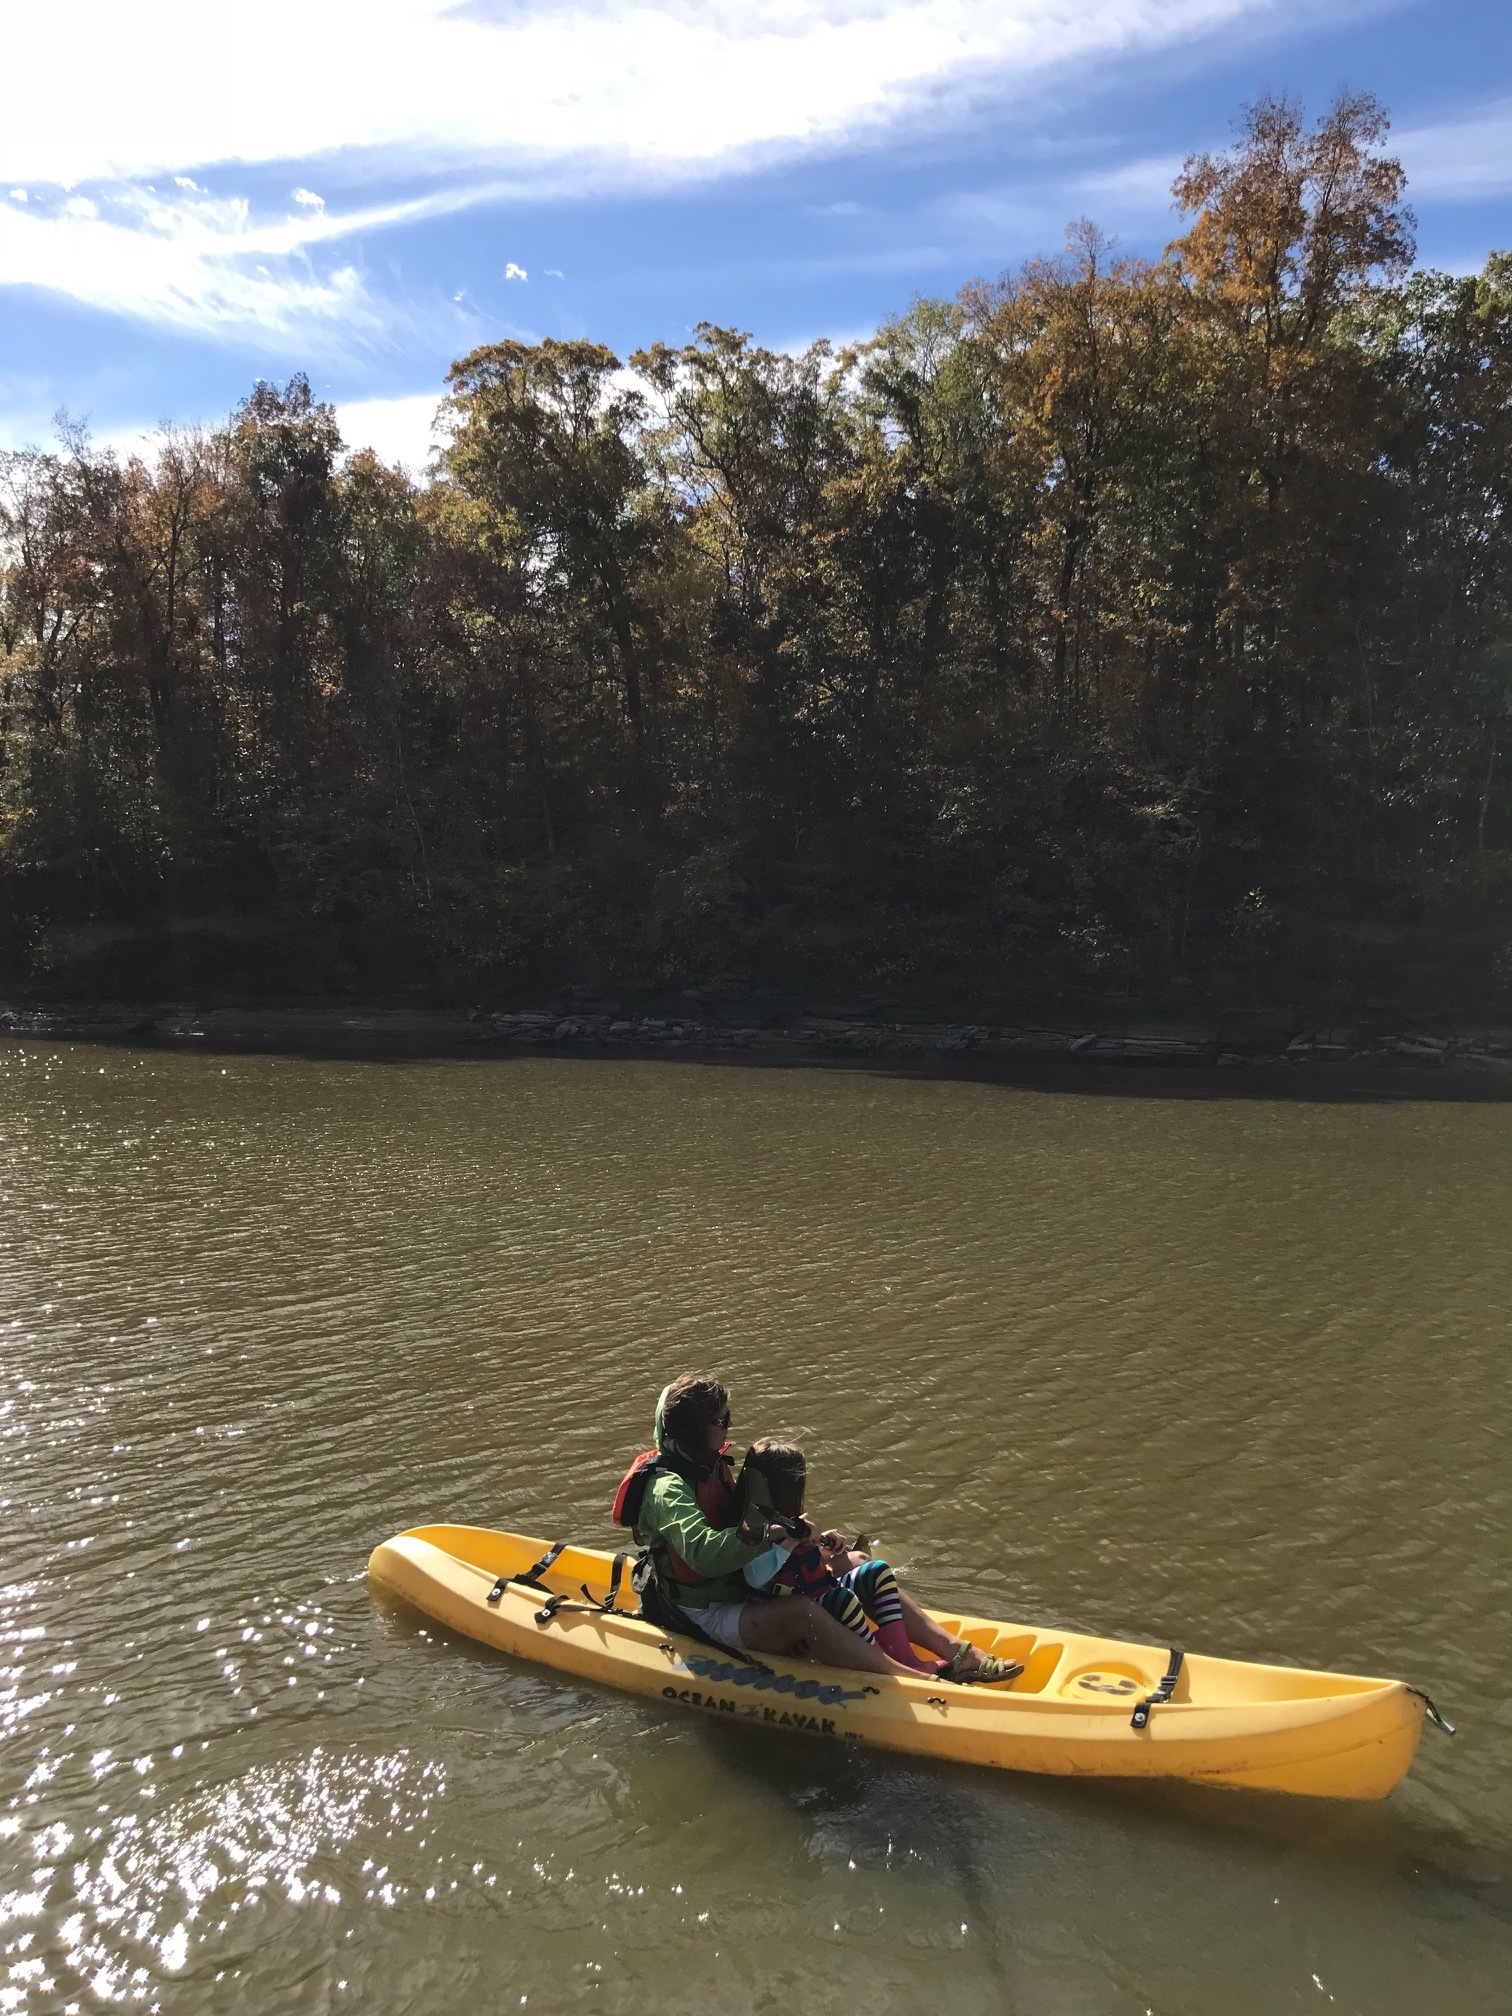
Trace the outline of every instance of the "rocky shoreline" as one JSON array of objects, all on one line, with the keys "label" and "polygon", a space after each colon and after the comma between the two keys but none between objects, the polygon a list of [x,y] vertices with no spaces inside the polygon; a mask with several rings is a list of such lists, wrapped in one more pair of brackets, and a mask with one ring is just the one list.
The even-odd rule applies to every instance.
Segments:
[{"label": "rocky shoreline", "polygon": [[642,1056],[684,1055],[839,1061],[891,1060],[916,1067],[974,1065],[1164,1066],[1219,1071],[1332,1067],[1416,1074],[1449,1071],[1512,1087],[1512,1026],[1434,1027],[1358,1023],[1324,1027],[1268,1014],[1175,1019],[1108,1017],[1033,1023],[899,1022],[864,1015],[795,1013],[759,1021],[705,1013],[628,1015],[606,1008],[547,1008],[506,1012],[385,1008],[152,1005],[116,1003],[23,1005],[0,1004],[0,1035],[115,1044],[300,1053],[448,1055],[525,1052]]}]

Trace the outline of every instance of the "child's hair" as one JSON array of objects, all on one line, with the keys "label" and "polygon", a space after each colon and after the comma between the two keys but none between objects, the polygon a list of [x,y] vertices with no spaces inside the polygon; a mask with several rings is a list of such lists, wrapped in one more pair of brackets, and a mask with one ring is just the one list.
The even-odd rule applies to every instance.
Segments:
[{"label": "child's hair", "polygon": [[746,1454],[745,1465],[754,1467],[761,1473],[769,1488],[773,1509],[788,1516],[797,1517],[803,1510],[806,1481],[806,1459],[802,1450],[796,1446],[763,1438],[751,1445]]}]

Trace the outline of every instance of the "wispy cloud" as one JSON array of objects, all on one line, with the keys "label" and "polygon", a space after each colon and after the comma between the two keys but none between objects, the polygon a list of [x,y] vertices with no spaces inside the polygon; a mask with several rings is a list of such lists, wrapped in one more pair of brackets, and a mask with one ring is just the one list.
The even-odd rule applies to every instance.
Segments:
[{"label": "wispy cloud", "polygon": [[326,249],[344,239],[475,201],[475,192],[455,192],[339,213],[303,206],[296,214],[256,213],[247,198],[212,196],[185,178],[175,178],[175,193],[167,197],[141,184],[121,184],[46,202],[37,191],[25,208],[0,202],[0,283],[51,289],[87,306],[200,335],[297,349],[323,337],[345,343],[381,340],[393,310],[380,311],[351,260],[326,256]]},{"label": "wispy cloud", "polygon": [[1183,155],[1161,155],[1139,158],[1110,169],[1086,173],[1070,185],[1070,192],[1084,197],[1095,214],[1144,217],[1165,215],[1173,209],[1172,185],[1183,165]]},{"label": "wispy cloud", "polygon": [[[923,204],[911,219],[915,241],[904,249],[904,259],[923,265],[990,259],[1001,265],[1059,245],[1068,224],[1084,216],[1109,233],[1115,244],[1124,230],[1146,241],[1169,223],[1175,228],[1171,187],[1185,157],[1165,154],[1140,156],[1095,170],[1077,170],[1056,157],[1035,164],[1035,172],[1011,181],[998,181],[973,189],[957,189]],[[884,264],[890,266],[895,248],[890,248]]]},{"label": "wispy cloud", "polygon": [[[1407,128],[1388,137],[1385,147],[1400,158],[1407,173],[1410,195],[1441,200],[1473,200],[1512,191],[1512,99],[1470,109],[1461,117]],[[1133,160],[1112,169],[1085,174],[1073,185],[1108,212],[1136,215],[1162,214],[1172,208],[1171,186],[1183,163],[1182,155],[1160,155]]]},{"label": "wispy cloud", "polygon": [[[187,32],[185,0],[134,0],[129,8],[96,0],[52,0],[7,22],[7,63],[16,76],[53,74],[67,49],[66,107],[53,92],[12,93],[0,137],[0,177],[59,184],[142,178],[225,162],[301,161],[357,149],[384,163],[499,165],[578,161],[584,173],[702,167],[819,145],[889,126],[927,104],[956,118],[974,93],[1022,96],[1054,68],[1124,51],[1161,48],[1269,11],[1272,0],[769,0],[759,9],[730,0],[489,0],[387,0],[377,32],[370,0],[222,0],[195,9]],[[276,90],[227,90],[255,50],[281,51]]]},{"label": "wispy cloud", "polygon": [[[394,316],[374,299],[361,262],[334,250],[340,241],[484,203],[659,185],[870,142],[920,123],[956,128],[989,97],[999,110],[1025,102],[1053,72],[1172,46],[1271,15],[1275,0],[766,0],[759,10],[740,0],[383,0],[378,33],[370,0],[224,0],[190,9],[190,0],[53,0],[6,23],[6,58],[17,74],[52,75],[67,50],[66,117],[49,93],[13,93],[0,129],[0,187],[13,182],[13,201],[0,200],[0,285],[32,285],[166,329],[329,357],[334,347],[388,342]],[[1123,213],[1165,206],[1166,163],[1150,162],[1061,187],[1070,207]],[[956,199],[957,216],[926,218],[948,244],[1025,227],[1043,192],[1009,189]],[[274,91],[225,89],[257,49],[287,50]],[[282,164],[282,211],[232,193],[271,182],[257,164]],[[353,190],[405,191],[406,199],[373,204]],[[1319,15],[1375,0],[1314,0]],[[511,260],[503,277],[526,283],[526,267]],[[836,202],[835,218],[866,214]],[[438,289],[436,313],[456,308]]]},{"label": "wispy cloud", "polygon": [[1411,193],[1442,199],[1476,200],[1512,191],[1512,98],[1477,108],[1460,119],[1410,128],[1395,136],[1394,148],[1406,167]]},{"label": "wispy cloud", "polygon": [[[1105,167],[1072,172],[1052,154],[1038,173],[1019,180],[951,191],[906,214],[913,236],[900,257],[898,245],[866,250],[833,263],[862,270],[888,270],[899,263],[920,268],[979,257],[988,246],[1007,259],[1056,244],[1067,222],[1084,215],[1108,232],[1116,246],[1123,232],[1146,244],[1157,235],[1174,236],[1184,227],[1171,191],[1187,156],[1175,153],[1142,155]],[[1385,148],[1401,157],[1408,174],[1408,195],[1440,200],[1475,200],[1512,192],[1512,101],[1478,108],[1462,118],[1417,126],[1389,136]]]}]

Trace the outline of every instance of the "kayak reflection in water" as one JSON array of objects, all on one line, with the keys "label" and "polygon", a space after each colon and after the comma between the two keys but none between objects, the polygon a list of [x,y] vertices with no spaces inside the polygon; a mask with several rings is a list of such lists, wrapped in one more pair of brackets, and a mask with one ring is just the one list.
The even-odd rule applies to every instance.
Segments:
[{"label": "kayak reflection in water", "polygon": [[614,1516],[650,1554],[655,1580],[646,1592],[666,1628],[686,1630],[731,1650],[805,1656],[831,1666],[973,1683],[1008,1680],[1021,1669],[945,1632],[898,1585],[889,1565],[848,1547],[838,1530],[819,1530],[801,1514],[806,1467],[801,1451],[774,1442],[753,1445],[745,1489],[738,1485],[728,1457],[730,1412],[727,1388],[708,1374],[683,1374],[664,1389],[656,1410],[655,1449],[638,1458],[619,1487]]}]

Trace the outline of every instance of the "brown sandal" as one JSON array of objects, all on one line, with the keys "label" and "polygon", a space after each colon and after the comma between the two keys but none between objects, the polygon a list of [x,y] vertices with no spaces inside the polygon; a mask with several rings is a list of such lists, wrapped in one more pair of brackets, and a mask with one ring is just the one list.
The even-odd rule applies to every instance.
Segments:
[{"label": "brown sandal", "polygon": [[970,1653],[977,1649],[964,1642],[953,1655],[940,1675],[941,1679],[964,1685],[988,1685],[1004,1683],[1017,1677],[1025,1670],[1022,1663],[1003,1659],[991,1654],[979,1653],[976,1663],[969,1665],[965,1663]]}]

